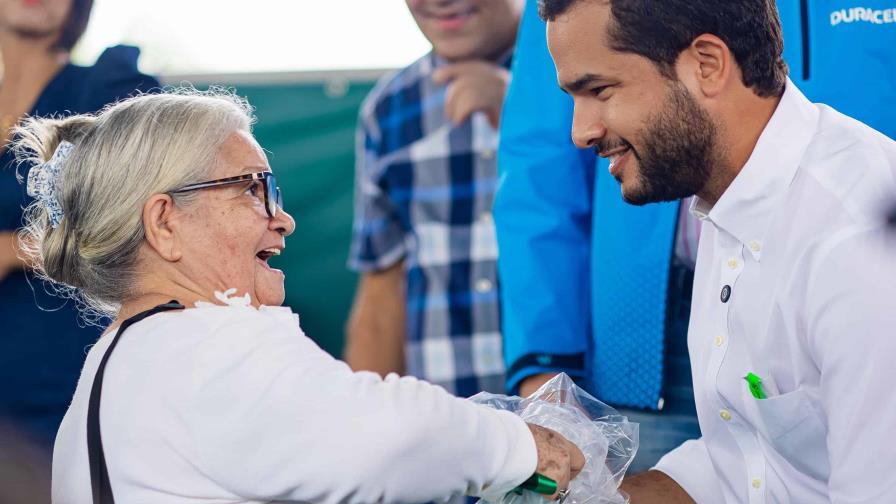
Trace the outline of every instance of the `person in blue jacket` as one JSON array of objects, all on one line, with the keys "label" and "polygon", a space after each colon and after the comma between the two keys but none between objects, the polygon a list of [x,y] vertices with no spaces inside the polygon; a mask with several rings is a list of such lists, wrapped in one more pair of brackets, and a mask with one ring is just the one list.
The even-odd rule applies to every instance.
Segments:
[{"label": "person in blue jacket", "polygon": [[[632,468],[633,473],[648,469],[665,453],[698,434],[686,340],[695,246],[700,227],[686,212],[687,201],[634,207],[619,197],[619,185],[593,150],[577,150],[570,139],[572,100],[560,91],[545,39],[545,23],[538,17],[536,0],[529,0],[522,19],[512,70],[513,78],[504,104],[498,160],[500,179],[494,209],[499,249],[504,346],[508,390],[527,396],[557,372],[566,372],[599,397],[641,424],[641,448]],[[846,6],[839,0],[782,0],[778,2],[791,78],[811,100],[826,103],[892,137],[896,136],[896,51],[896,0],[869,0],[858,6]]]},{"label": "person in blue jacket", "polygon": [[100,328],[79,323],[79,314],[73,302],[49,295],[50,288],[19,261],[15,231],[22,225],[22,211],[29,202],[24,184],[17,178],[27,176],[28,166],[16,166],[14,153],[8,149],[13,127],[25,116],[45,116],[92,112],[138,91],[148,91],[159,86],[158,80],[137,71],[138,50],[132,47],[118,46],[107,49],[92,67],[76,66],[69,61],[69,52],[85,30],[92,6],[92,0],[68,0],[56,2],[3,2],[0,6],[0,51],[2,55],[3,77],[0,83],[0,243],[0,368],[0,421],[22,432],[44,450],[51,448],[59,425],[71,400],[87,350],[100,337]]}]

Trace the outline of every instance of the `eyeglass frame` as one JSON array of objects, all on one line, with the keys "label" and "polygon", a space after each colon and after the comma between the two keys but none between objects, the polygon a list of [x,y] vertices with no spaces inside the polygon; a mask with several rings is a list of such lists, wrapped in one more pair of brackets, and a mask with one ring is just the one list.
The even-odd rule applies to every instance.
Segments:
[{"label": "eyeglass frame", "polygon": [[252,173],[212,180],[191,184],[168,192],[174,194],[217,187],[236,184],[243,182],[258,181],[262,183],[264,190],[264,199],[266,211],[270,218],[275,218],[277,214],[277,208],[282,208],[283,204],[282,193],[280,187],[276,185],[276,179],[270,170]]}]

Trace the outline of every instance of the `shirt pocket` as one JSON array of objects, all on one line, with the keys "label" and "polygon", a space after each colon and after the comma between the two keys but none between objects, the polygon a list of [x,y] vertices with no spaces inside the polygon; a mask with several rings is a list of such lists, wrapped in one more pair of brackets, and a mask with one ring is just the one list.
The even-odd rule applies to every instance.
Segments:
[{"label": "shirt pocket", "polygon": [[826,444],[827,428],[813,406],[807,393],[800,388],[795,391],[756,401],[760,421],[758,427],[771,446],[797,470],[817,480],[826,481],[830,474],[828,453]]}]

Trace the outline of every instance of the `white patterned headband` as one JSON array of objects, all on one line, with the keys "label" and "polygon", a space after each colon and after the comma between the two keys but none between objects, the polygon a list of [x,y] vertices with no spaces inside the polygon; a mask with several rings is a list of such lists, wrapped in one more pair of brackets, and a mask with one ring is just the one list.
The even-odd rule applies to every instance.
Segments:
[{"label": "white patterned headband", "polygon": [[74,147],[72,143],[63,140],[57,147],[52,157],[46,162],[33,167],[29,172],[27,182],[27,191],[28,195],[40,201],[48,213],[51,227],[56,229],[64,215],[64,212],[59,201],[57,191],[57,183],[59,174],[65,161],[69,156]]}]

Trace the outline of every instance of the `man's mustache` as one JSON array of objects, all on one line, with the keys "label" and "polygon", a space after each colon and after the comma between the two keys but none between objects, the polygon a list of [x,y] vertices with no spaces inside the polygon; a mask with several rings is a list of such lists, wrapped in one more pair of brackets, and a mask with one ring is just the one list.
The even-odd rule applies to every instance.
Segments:
[{"label": "man's mustache", "polygon": [[601,140],[593,147],[596,154],[606,153],[623,147],[629,149],[634,154],[636,158],[639,158],[636,151],[631,143],[630,143],[624,139],[614,139],[610,140]]}]

